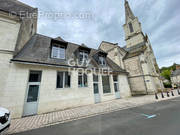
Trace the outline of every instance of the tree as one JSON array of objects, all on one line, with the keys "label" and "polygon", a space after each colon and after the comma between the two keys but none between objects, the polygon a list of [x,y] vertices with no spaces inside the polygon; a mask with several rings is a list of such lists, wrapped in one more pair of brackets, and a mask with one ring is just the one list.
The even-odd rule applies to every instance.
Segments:
[{"label": "tree", "polygon": [[170,69],[166,69],[161,72],[161,76],[165,77],[164,78],[169,80],[170,81],[171,70]]}]

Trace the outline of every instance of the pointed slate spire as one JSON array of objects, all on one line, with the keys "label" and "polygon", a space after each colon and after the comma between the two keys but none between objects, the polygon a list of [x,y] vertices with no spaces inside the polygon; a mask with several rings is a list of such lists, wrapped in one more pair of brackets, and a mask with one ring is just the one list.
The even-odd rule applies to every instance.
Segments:
[{"label": "pointed slate spire", "polygon": [[136,19],[135,18],[135,17],[131,9],[127,0],[125,0],[125,9],[126,23],[127,23],[129,19],[132,20]]}]

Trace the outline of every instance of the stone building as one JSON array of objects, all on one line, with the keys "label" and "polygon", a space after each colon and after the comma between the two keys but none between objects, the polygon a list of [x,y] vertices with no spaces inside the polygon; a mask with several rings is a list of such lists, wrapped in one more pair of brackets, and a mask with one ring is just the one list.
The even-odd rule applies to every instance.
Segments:
[{"label": "stone building", "polygon": [[142,31],[141,24],[138,19],[139,18],[135,17],[128,3],[129,2],[125,0],[125,14],[126,20],[124,25],[123,26],[125,34],[125,38],[126,44],[127,45],[122,48],[117,45],[119,44],[115,44],[107,42],[102,42],[99,48],[100,49],[108,53],[108,57],[112,60],[123,69],[130,73],[129,74],[128,78],[130,83],[131,91],[133,95],[142,94],[152,94],[159,90],[163,89],[163,84],[161,80],[160,79],[160,73],[150,42],[147,35],[145,35]]},{"label": "stone building", "polygon": [[108,53],[99,49],[98,50],[90,48],[84,45],[78,45],[64,40],[60,37],[54,38],[41,35],[37,33],[37,9],[24,4],[16,0],[0,0],[0,57],[0,106],[10,109],[13,118],[44,113],[74,107],[96,103],[131,96],[131,94],[128,79],[128,73],[125,69],[120,67],[120,63],[117,64],[108,57]]},{"label": "stone building", "polygon": [[42,35],[37,33],[37,17],[38,9],[24,4],[16,0],[0,0],[0,65],[1,63],[0,70],[0,106],[6,107],[11,111],[14,118],[31,115],[44,113],[63,109],[85,105],[102,102],[119,98],[123,98],[138,94],[152,94],[158,90],[163,88],[162,84],[159,78],[159,70],[148,36],[143,34],[140,23],[131,10],[127,1],[125,1],[126,21],[124,26],[126,46],[122,48],[118,44],[102,41],[98,49],[89,48],[85,44],[80,45],[66,41],[60,37],[54,38]]},{"label": "stone building", "polygon": [[170,76],[173,89],[174,88],[178,88],[176,87],[180,86],[180,65],[176,64],[176,70],[174,71],[172,71],[171,76]]}]

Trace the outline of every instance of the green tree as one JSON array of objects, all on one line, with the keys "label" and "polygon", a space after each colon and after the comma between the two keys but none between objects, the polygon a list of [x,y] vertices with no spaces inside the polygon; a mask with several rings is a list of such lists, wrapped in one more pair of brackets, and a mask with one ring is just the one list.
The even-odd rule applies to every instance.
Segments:
[{"label": "green tree", "polygon": [[161,76],[162,76],[170,81],[171,70],[170,69],[166,69],[161,72]]}]

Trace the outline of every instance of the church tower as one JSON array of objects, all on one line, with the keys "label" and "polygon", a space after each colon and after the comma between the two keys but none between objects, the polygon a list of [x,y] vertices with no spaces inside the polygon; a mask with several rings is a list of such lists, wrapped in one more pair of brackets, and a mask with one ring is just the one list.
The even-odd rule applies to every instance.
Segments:
[{"label": "church tower", "polygon": [[124,48],[127,52],[126,56],[123,59],[125,68],[129,73],[129,80],[131,87],[132,91],[132,95],[143,94],[153,94],[159,90],[163,89],[162,81],[160,79],[159,68],[157,64],[155,56],[150,42],[148,36],[143,34],[141,26],[141,24],[138,19],[133,13],[131,9],[127,0],[125,0],[125,23],[123,26],[124,28],[126,45]]},{"label": "church tower", "polygon": [[144,35],[142,31],[141,24],[138,19],[139,18],[135,17],[131,9],[127,0],[125,0],[125,15],[126,21],[125,19],[125,24],[123,25],[125,34],[126,48],[129,48],[134,46],[140,43],[144,42]]}]

